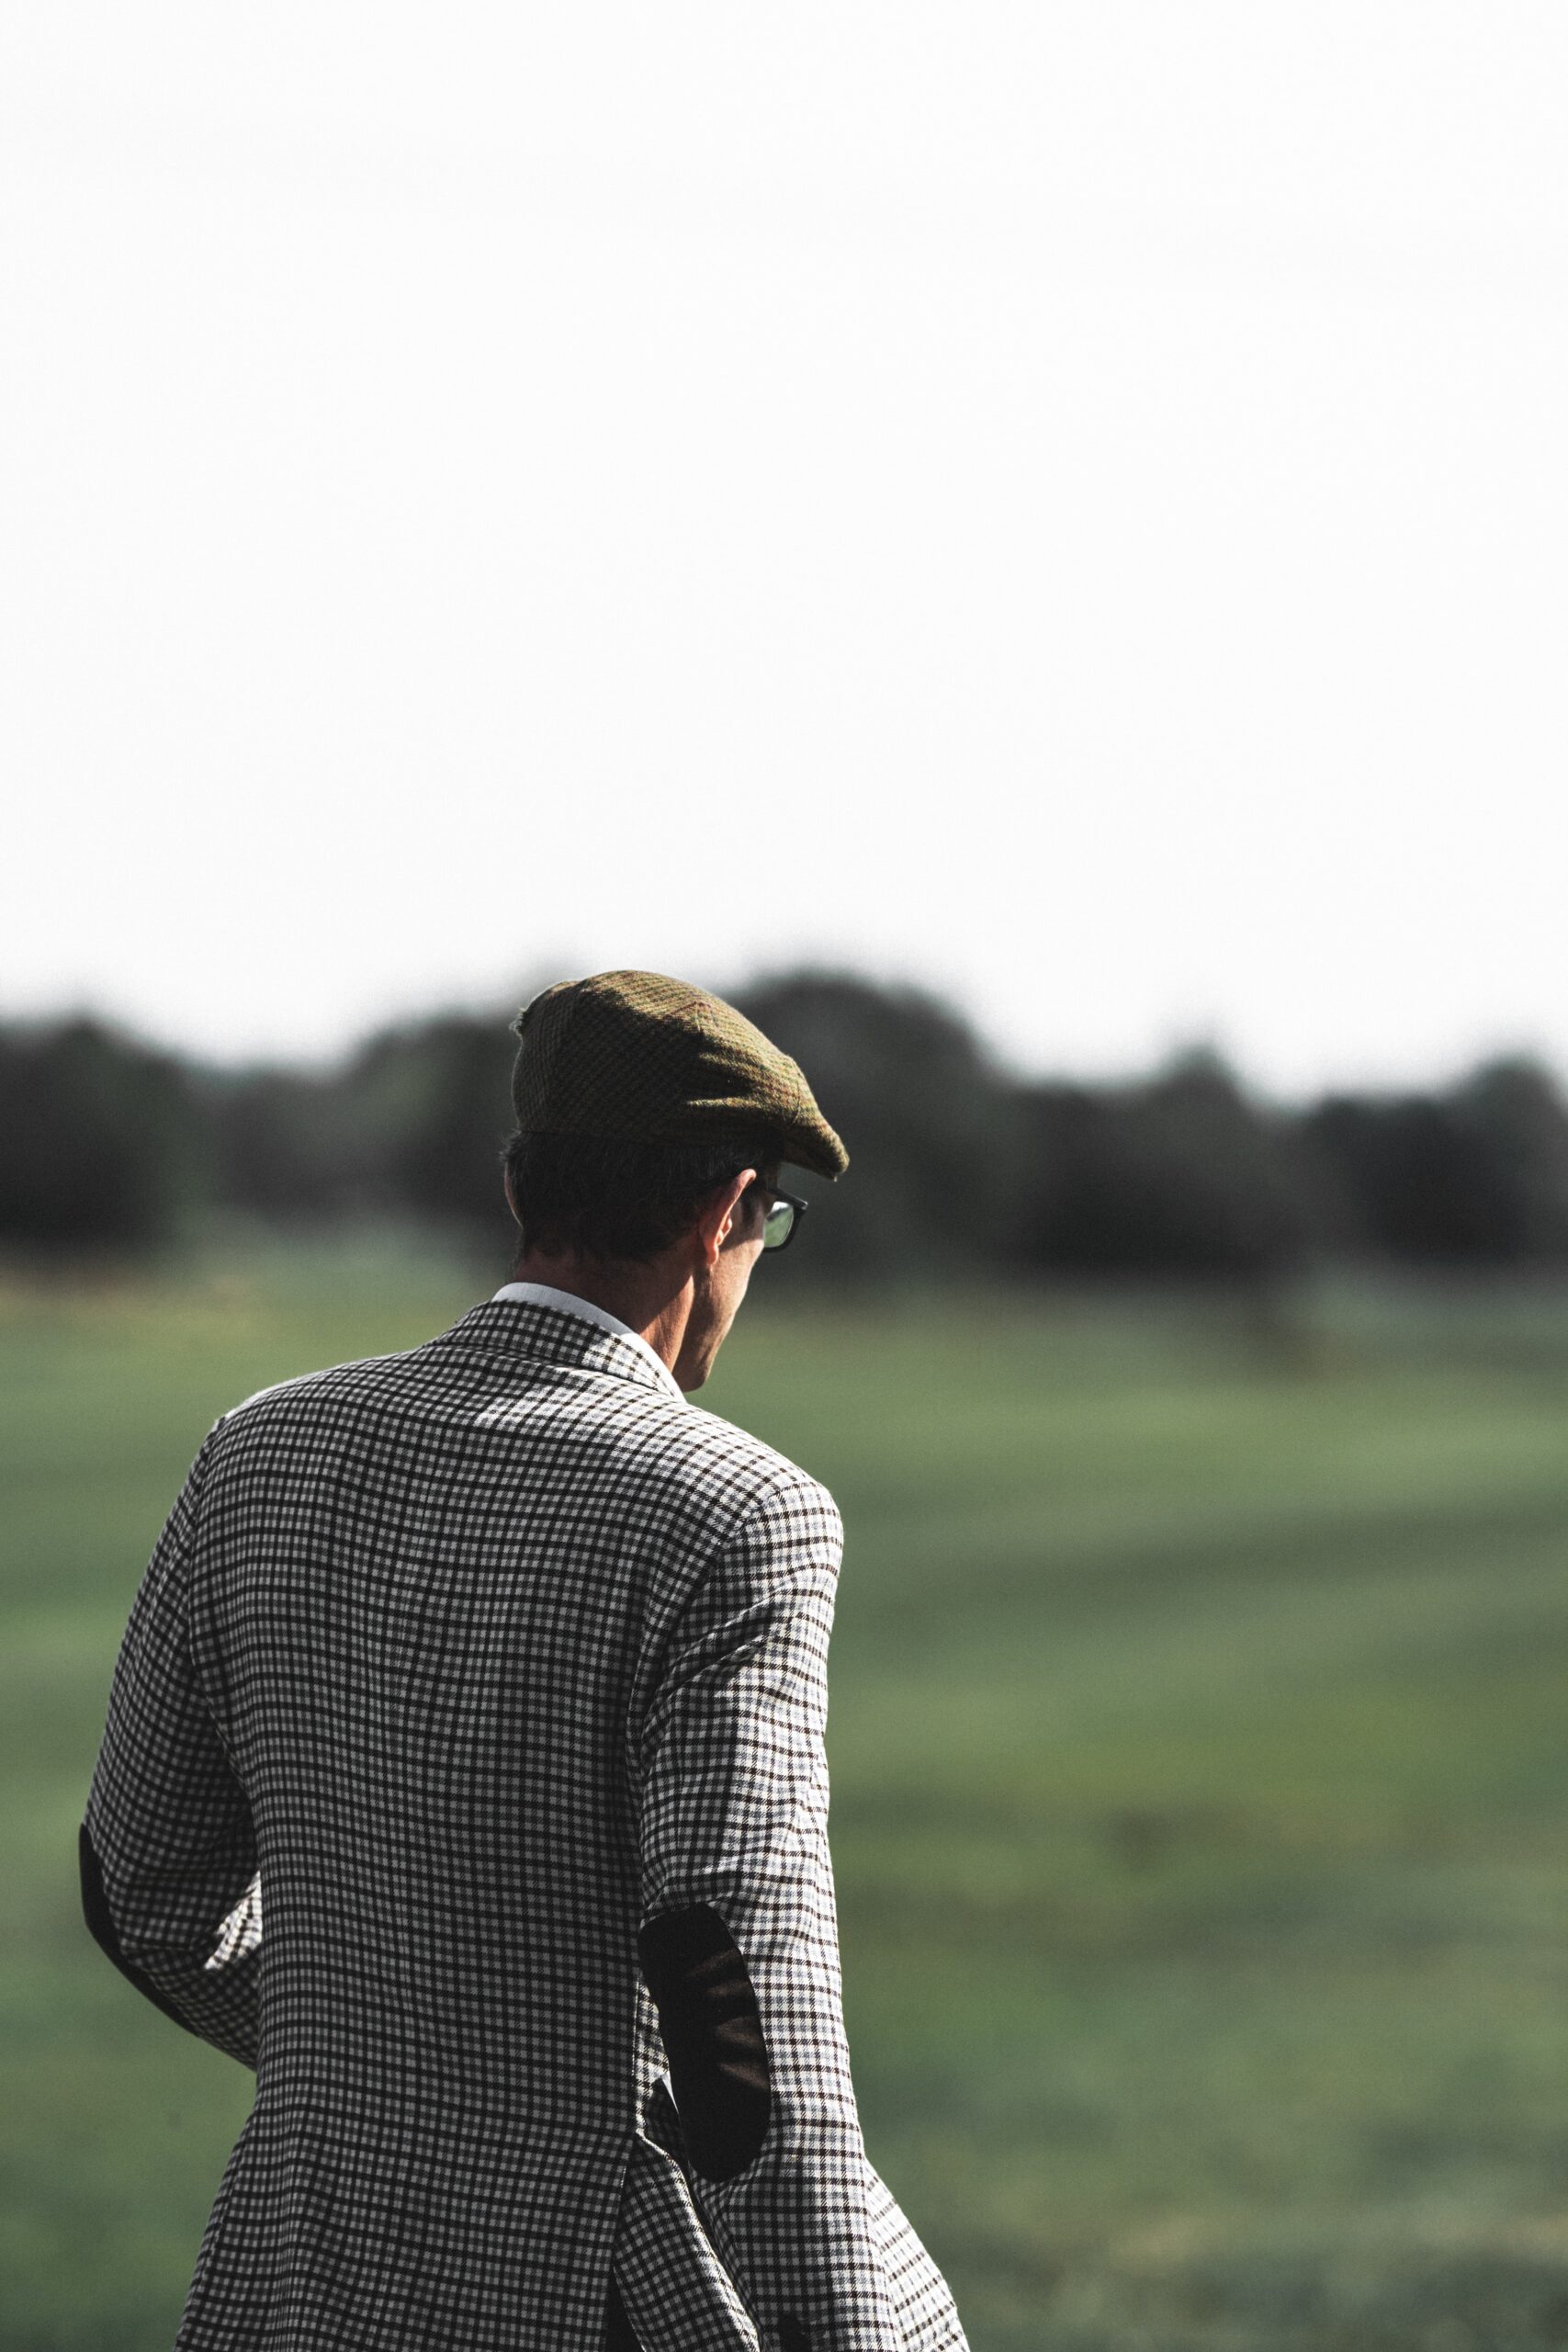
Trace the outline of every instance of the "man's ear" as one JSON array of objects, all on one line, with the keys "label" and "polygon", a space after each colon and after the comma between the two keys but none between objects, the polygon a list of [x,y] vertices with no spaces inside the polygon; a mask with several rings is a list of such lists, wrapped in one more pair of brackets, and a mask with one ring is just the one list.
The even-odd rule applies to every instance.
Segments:
[{"label": "man's ear", "polygon": [[710,1272],[716,1267],[722,1250],[733,1232],[739,1202],[759,1172],[754,1169],[747,1168],[711,1194],[700,1213],[695,1228],[703,1264]]}]

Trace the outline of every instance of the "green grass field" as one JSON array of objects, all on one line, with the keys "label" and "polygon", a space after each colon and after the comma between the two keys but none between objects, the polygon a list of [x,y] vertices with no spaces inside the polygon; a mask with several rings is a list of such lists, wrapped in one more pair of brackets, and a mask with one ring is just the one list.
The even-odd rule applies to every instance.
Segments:
[{"label": "green grass field", "polygon": [[[1568,2337],[1568,1298],[1319,1295],[1291,1326],[1171,1301],[787,1305],[787,1268],[766,1267],[705,1402],[780,1445],[834,1487],[849,1529],[832,1661],[833,1822],[852,2051],[871,2154],[947,2271],[980,2352],[1535,2352]],[[22,2352],[154,2352],[166,2346],[250,2077],[163,2021],[108,1968],[79,1924],[73,1843],[118,1636],[155,1530],[214,1414],[271,1378],[427,1337],[490,1285],[448,1265],[388,1250],[263,1253],[153,1283],[0,1294],[0,1412],[6,1483],[4,1673],[3,2344]]]}]

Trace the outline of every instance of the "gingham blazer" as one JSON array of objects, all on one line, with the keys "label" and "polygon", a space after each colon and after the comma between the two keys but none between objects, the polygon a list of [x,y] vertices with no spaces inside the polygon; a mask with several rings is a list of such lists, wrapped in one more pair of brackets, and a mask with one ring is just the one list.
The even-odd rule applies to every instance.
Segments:
[{"label": "gingham blazer", "polygon": [[255,2100],[220,2183],[177,2335],[178,2352],[600,2352],[610,2314],[650,2352],[961,2352],[965,2341],[944,2280],[864,2154],[843,2036],[823,1742],[826,1659],[842,1536],[831,1497],[785,1457],[684,1398],[649,1349],[572,1313],[498,1296],[422,1346],[288,1380],[222,1415],[203,1444],[146,1569],[122,1644],[80,1839],[85,1906],[92,1928],[127,1975],[177,2021],[256,2071]]}]

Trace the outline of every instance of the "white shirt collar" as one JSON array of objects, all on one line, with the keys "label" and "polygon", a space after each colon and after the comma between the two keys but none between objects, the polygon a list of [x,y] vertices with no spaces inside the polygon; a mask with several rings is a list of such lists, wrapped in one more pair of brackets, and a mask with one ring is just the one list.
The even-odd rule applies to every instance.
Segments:
[{"label": "white shirt collar", "polygon": [[492,1294],[492,1299],[550,1308],[585,1319],[626,1340],[640,1351],[658,1373],[662,1385],[677,1398],[685,1399],[671,1372],[643,1336],[595,1303],[558,1288],[531,1282],[510,1282]]}]

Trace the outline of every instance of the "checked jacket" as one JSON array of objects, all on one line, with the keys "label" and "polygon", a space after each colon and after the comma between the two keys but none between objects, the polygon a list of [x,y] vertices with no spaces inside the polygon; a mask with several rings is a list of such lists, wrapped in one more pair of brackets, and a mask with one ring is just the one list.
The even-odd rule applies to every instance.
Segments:
[{"label": "checked jacket", "polygon": [[148,1566],[123,1639],[81,1836],[84,1902],[92,1929],[132,1982],[177,2021],[256,2072],[255,2100],[219,2185],[177,2336],[178,2352],[600,2352],[609,2314],[649,2352],[960,2352],[965,2341],[943,2278],[864,2154],[843,2034],[823,1740],[827,1655],[842,1534],[830,1496],[785,1457],[683,1398],[650,1350],[580,1315],[498,1295],[420,1347],[290,1379],[222,1415],[203,1444]]}]

